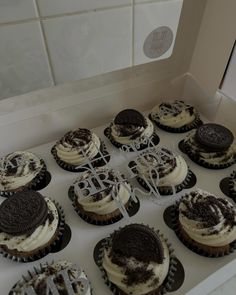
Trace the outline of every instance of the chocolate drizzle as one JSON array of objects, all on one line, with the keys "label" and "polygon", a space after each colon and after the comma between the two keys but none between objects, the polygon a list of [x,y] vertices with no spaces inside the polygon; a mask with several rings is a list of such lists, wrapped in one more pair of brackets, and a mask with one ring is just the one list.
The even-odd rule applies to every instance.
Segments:
[{"label": "chocolate drizzle", "polygon": [[126,226],[115,233],[112,239],[112,251],[111,249],[112,262],[118,265],[123,266],[126,258],[134,257],[138,261],[145,263],[154,262],[161,264],[164,259],[164,251],[161,240],[157,234],[151,229],[146,226],[139,224],[132,224]]}]

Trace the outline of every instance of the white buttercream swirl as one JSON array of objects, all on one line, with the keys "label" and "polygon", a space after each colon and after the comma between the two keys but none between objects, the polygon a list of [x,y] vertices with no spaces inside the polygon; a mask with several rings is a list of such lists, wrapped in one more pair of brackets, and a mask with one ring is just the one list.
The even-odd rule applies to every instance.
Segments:
[{"label": "white buttercream swirl", "polygon": [[133,270],[143,268],[145,269],[146,266],[144,262],[139,261],[133,257],[127,258],[127,264],[123,267],[118,265],[112,262],[112,259],[110,253],[112,248],[104,249],[103,266],[107,274],[109,280],[114,284],[126,294],[144,295],[156,289],[161,286],[165,279],[168,273],[170,260],[169,255],[169,251],[164,239],[160,237],[164,251],[164,258],[162,263],[160,264],[151,261],[148,265],[147,270],[153,271],[154,275],[149,279],[145,282],[141,283],[136,283],[128,286],[125,282],[127,281],[127,277],[125,273],[128,268]]},{"label": "white buttercream swirl", "polygon": [[196,134],[196,130],[192,130],[184,140],[185,147],[190,149],[190,151],[192,154],[197,156],[201,160],[205,162],[205,163],[214,164],[225,164],[234,162],[236,155],[236,145],[232,144],[227,150],[220,152],[212,152],[206,151],[206,149],[197,142],[195,138]]},{"label": "white buttercream swirl", "polygon": [[[115,124],[116,123],[111,123],[110,130],[111,128],[111,135],[113,139],[117,142],[121,144],[127,145],[131,144],[135,142],[141,142],[147,138],[149,138],[153,135],[154,129],[153,123],[147,118],[145,116],[146,124],[147,122],[146,127],[134,126],[133,129],[133,134],[128,136],[122,136],[120,133],[120,126]],[[137,133],[137,137],[135,136]]]},{"label": "white buttercream swirl", "polygon": [[179,155],[174,154],[168,150],[163,148],[160,153],[158,152],[155,153],[155,148],[151,153],[148,151],[141,154],[135,161],[137,165],[136,168],[138,176],[146,180],[151,184],[155,183],[154,184],[158,187],[167,186],[176,186],[182,183],[186,179],[188,172],[188,167],[183,157]]},{"label": "white buttercream swirl", "polygon": [[196,118],[196,112],[193,107],[186,103],[182,101],[178,101],[176,100],[171,102],[161,103],[161,104],[154,107],[151,112],[151,118],[155,121],[159,122],[162,125],[174,128],[179,128],[189,124],[193,122]]},{"label": "white buttercream swirl", "polygon": [[[101,144],[100,140],[96,134],[86,129],[77,129],[66,134],[56,145],[56,149],[57,155],[62,161],[75,166],[84,164],[91,160],[99,153]],[[87,132],[88,140],[84,140],[80,133],[81,130]],[[69,136],[69,141],[68,139]]]},{"label": "white buttercream swirl", "polygon": [[59,219],[59,215],[56,207],[54,203],[49,199],[45,198],[48,208],[48,212],[52,214],[54,220],[50,221],[48,217],[45,222],[41,225],[37,227],[33,233],[29,235],[24,235],[16,236],[12,235],[2,232],[0,234],[0,245],[5,245],[8,249],[12,250],[16,250],[20,252],[26,252],[33,251],[46,245],[53,237],[56,232],[58,225]]},{"label": "white buttercream swirl", "polygon": [[42,169],[44,165],[42,160],[40,160],[37,156],[30,152],[24,151],[16,151],[0,159],[0,190],[3,191],[13,190],[24,186],[28,184],[39,174]]},{"label": "white buttercream swirl", "polygon": [[[38,294],[38,287],[41,291],[44,283],[46,287],[46,281],[49,276],[52,275],[56,278],[58,277],[58,273],[63,270],[67,270],[68,275],[70,280],[75,282],[73,284],[73,288],[76,295],[91,295],[91,288],[88,279],[86,275],[82,270],[75,266],[70,262],[64,261],[59,261],[49,265],[45,264],[46,265],[41,265],[40,273],[35,275],[29,280],[27,282],[23,281],[19,281],[16,285],[12,291],[12,295],[19,295],[23,293],[21,292],[29,287],[33,287],[33,289],[37,291],[36,293]],[[66,292],[66,287],[63,281],[61,275],[59,280],[55,279],[54,278],[54,282],[60,294]],[[82,283],[79,279],[82,279],[86,281],[86,286]],[[78,279],[78,282],[74,280]],[[84,289],[86,288],[86,292]]]},{"label": "white buttercream swirl", "polygon": [[[225,246],[236,240],[236,208],[228,200],[214,196],[207,192],[200,190],[188,194],[179,202],[179,221],[183,229],[188,235],[192,239],[201,244],[216,247]],[[217,199],[217,202],[213,201]]]},{"label": "white buttercream swirl", "polygon": [[[117,201],[125,205],[126,205],[130,198],[130,194],[131,188],[130,184],[119,174],[119,178],[117,178],[117,173],[115,171],[108,168],[96,168],[96,177],[92,172],[88,171],[84,172],[74,183],[74,190],[77,197],[77,202],[82,206],[85,211],[92,212],[101,215],[109,214],[117,210],[119,207]],[[92,196],[91,194],[81,196],[78,187],[82,184],[80,183],[85,181],[92,177],[93,178],[93,182],[96,188],[96,193],[95,191]],[[103,186],[102,190],[99,184],[100,180],[102,182],[104,187]],[[106,183],[106,179],[111,182],[113,183]],[[108,176],[108,178],[103,178],[103,176]],[[99,182],[95,179],[99,177]],[[116,200],[112,197],[115,196]]]}]

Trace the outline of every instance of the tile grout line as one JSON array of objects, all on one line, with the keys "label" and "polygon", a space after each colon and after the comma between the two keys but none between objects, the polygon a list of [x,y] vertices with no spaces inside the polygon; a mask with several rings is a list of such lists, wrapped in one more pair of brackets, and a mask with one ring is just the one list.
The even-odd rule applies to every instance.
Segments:
[{"label": "tile grout line", "polygon": [[134,17],[135,11],[135,0],[132,0],[132,66],[134,66],[134,44],[135,38],[134,39],[135,28],[134,30],[135,26],[134,22],[135,20],[135,15]]},{"label": "tile grout line", "polygon": [[[122,5],[112,6],[94,9],[85,10],[81,11],[70,12],[66,13],[56,14],[48,16],[42,16],[39,14],[38,13],[38,17],[34,18],[25,19],[21,20],[12,21],[0,23],[0,27],[4,26],[21,24],[23,23],[27,23],[35,21],[40,21],[54,19],[69,16],[74,16],[83,14],[87,14],[93,12],[105,11],[109,10],[118,9],[122,8],[131,7],[131,4],[125,4],[127,5]],[[37,0],[34,0],[36,4],[38,12],[39,13],[39,6],[37,2]]]},{"label": "tile grout line", "polygon": [[52,80],[54,87],[56,84],[56,82],[54,70],[50,53],[49,48],[47,42],[45,31],[43,26],[42,19],[40,17],[40,9],[37,0],[34,0],[37,13],[39,17],[39,20],[41,32],[44,45],[47,57],[49,67]]}]

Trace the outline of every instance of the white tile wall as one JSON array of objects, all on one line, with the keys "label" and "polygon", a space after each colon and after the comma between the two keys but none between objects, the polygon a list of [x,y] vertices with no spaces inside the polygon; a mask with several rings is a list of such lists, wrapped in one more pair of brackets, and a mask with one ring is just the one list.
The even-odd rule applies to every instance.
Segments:
[{"label": "white tile wall", "polygon": [[35,8],[35,4],[34,0],[0,0],[0,23],[1,23],[20,20],[24,19],[28,19],[37,17],[37,13]]},{"label": "white tile wall", "polygon": [[45,50],[43,44],[39,23],[37,22],[33,22],[31,23],[25,23],[16,25],[4,26],[0,28],[0,83],[0,97],[3,98],[28,92],[33,90],[50,86],[52,82],[50,74]]},{"label": "white tile wall", "polygon": [[123,5],[131,5],[132,1],[133,0],[38,0],[41,15],[46,16],[53,15],[57,14],[70,13],[77,11],[83,11],[87,10],[105,8],[109,7],[113,7]]},{"label": "white tile wall", "polygon": [[[143,53],[143,43],[147,35],[160,24],[169,25],[176,32],[182,0],[0,0],[0,99],[59,83],[68,81],[81,79],[150,61]],[[160,58],[167,58],[172,53],[173,45],[171,49]]]},{"label": "white tile wall", "polygon": [[[135,5],[134,10],[134,64],[136,65],[153,61],[153,60],[164,59],[170,57],[172,53],[174,45],[175,37],[177,31],[179,19],[182,7],[183,0],[174,0],[170,1],[164,0],[165,1],[160,1],[143,4]],[[144,43],[149,34],[154,30],[161,26],[165,26],[169,27],[172,31],[174,35],[173,42],[168,51],[158,58],[150,58],[145,55],[143,49]]]},{"label": "white tile wall", "polygon": [[43,22],[47,41],[52,60],[53,67],[57,83],[73,80],[76,80],[119,69],[128,67],[132,65],[132,20],[131,15],[132,11],[131,7],[124,7],[113,10],[107,10],[81,14],[74,16],[70,16],[62,18],[49,19]]}]

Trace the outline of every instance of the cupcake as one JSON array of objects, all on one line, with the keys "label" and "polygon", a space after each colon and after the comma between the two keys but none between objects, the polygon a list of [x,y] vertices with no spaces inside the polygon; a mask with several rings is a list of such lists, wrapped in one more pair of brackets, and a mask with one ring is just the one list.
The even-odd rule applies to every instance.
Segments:
[{"label": "cupcake", "polygon": [[176,155],[172,152],[164,148],[160,149],[155,149],[151,151],[145,151],[135,159],[135,161],[130,162],[129,166],[135,175],[138,181],[143,187],[149,191],[153,189],[163,195],[174,194],[172,193],[178,192],[185,188],[189,183],[191,179],[192,173],[189,169],[184,159],[181,155]]},{"label": "cupcake", "polygon": [[48,198],[41,197],[43,196],[36,191],[26,190],[28,191],[18,192],[0,204],[0,253],[6,257],[23,262],[35,260],[46,255],[59,240],[64,229],[64,215],[62,209],[54,202]]},{"label": "cupcake", "polygon": [[156,123],[158,127],[166,131],[170,132],[179,133],[186,132],[202,124],[202,121],[200,120],[198,112],[196,111],[194,107],[188,104],[183,101],[176,100],[169,102],[164,102],[159,105],[155,106],[152,110],[150,114],[150,118]]},{"label": "cupcake", "polygon": [[78,177],[73,186],[73,191],[74,195],[73,200],[73,205],[75,209],[82,218],[87,221],[94,224],[109,224],[115,222],[123,217],[122,212],[128,210],[128,209],[132,202],[132,196],[131,198],[132,191],[131,187],[127,180],[120,173],[108,168],[96,168],[95,173],[89,170],[83,173]]},{"label": "cupcake", "polygon": [[87,129],[80,128],[67,133],[58,141],[52,149],[52,153],[59,166],[66,170],[74,172],[78,172],[84,169],[82,166],[86,166],[90,161],[93,166],[100,166],[104,165],[109,161],[110,157],[109,157],[104,144],[98,137],[95,133]]},{"label": "cupcake", "polygon": [[30,189],[30,188],[34,189],[38,183],[42,182],[46,172],[46,166],[43,160],[38,158],[37,156],[30,152],[26,151],[19,151],[8,154],[4,157],[0,159],[0,195],[6,197],[10,196],[19,191],[26,189]]},{"label": "cupcake", "polygon": [[90,295],[92,294],[90,284],[88,279],[86,275],[82,269],[78,266],[69,262],[65,261],[58,261],[50,264],[46,263],[44,264],[40,264],[40,267],[34,267],[34,270],[28,272],[28,274],[24,275],[21,280],[17,282],[8,295],[36,294],[44,295],[49,294],[59,294]]},{"label": "cupcake", "polygon": [[99,264],[101,271],[104,272],[104,277],[106,282],[110,287],[114,294],[125,295],[134,294],[132,295],[164,294],[173,281],[173,275],[176,270],[173,266],[173,258],[166,241],[160,234],[147,226],[140,224],[130,224],[118,230],[108,238],[106,243],[102,249],[101,247],[101,260]]},{"label": "cupcake", "polygon": [[139,150],[146,148],[148,144],[147,142],[151,140],[154,145],[159,144],[159,138],[154,132],[154,128],[153,124],[149,119],[145,117],[139,112],[135,110],[131,109],[125,109],[118,114],[110,125],[105,131],[105,135],[109,138],[112,144],[120,149],[123,145],[128,146],[133,146]]},{"label": "cupcake", "polygon": [[236,246],[236,207],[231,204],[227,199],[217,197],[210,193],[200,190],[198,190],[185,195],[176,205],[173,217],[173,224],[175,224],[174,228],[177,234],[187,247],[197,253],[205,256],[214,257],[226,255],[233,251]]},{"label": "cupcake", "polygon": [[190,132],[187,137],[183,140],[183,144],[184,152],[195,162],[201,166],[212,169],[220,169],[228,167],[235,163],[236,155],[236,145],[232,143],[234,142],[234,137],[231,131],[225,127],[221,125],[210,123],[205,124]]}]

